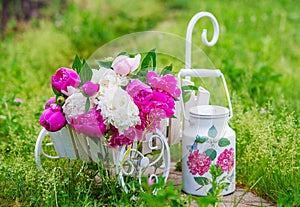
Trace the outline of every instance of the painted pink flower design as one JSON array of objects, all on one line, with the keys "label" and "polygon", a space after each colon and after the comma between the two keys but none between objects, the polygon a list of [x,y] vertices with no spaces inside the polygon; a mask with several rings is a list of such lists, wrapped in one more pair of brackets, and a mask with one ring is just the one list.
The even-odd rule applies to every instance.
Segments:
[{"label": "painted pink flower design", "polygon": [[199,149],[195,150],[188,156],[188,160],[187,163],[189,170],[190,168],[190,173],[192,173],[192,175],[196,175],[197,173],[202,176],[204,174],[209,170],[211,162],[210,158],[204,153],[199,153]]},{"label": "painted pink flower design", "polygon": [[228,149],[230,150],[226,149],[219,155],[216,165],[217,166],[219,166],[221,168],[222,172],[227,172],[228,174],[233,167],[234,165],[234,155],[233,148]]}]

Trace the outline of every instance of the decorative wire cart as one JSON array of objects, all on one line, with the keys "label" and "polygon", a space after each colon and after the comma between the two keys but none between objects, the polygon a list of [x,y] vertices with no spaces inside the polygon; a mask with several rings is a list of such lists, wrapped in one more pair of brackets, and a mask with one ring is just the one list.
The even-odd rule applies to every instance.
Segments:
[{"label": "decorative wire cart", "polygon": [[[142,177],[145,176],[149,179],[157,182],[160,175],[162,175],[166,181],[170,172],[171,162],[171,158],[169,146],[179,142],[181,138],[182,121],[180,120],[181,114],[181,108],[179,103],[176,103],[175,114],[176,118],[171,118],[167,120],[163,120],[161,124],[161,129],[153,133],[148,133],[145,141],[135,142],[129,146],[121,146],[115,149],[108,147],[104,139],[95,138],[76,133],[69,125],[56,132],[49,132],[43,127],[38,136],[35,147],[35,154],[36,164],[39,170],[44,171],[41,156],[54,160],[64,158],[74,160],[78,159],[86,163],[90,162],[103,164],[108,167],[114,167],[120,185],[127,191],[125,177],[128,176],[134,177],[140,184],[142,181]],[[217,41],[219,33],[219,26],[214,16],[207,12],[200,12],[193,17],[188,25],[185,42],[186,46],[185,61],[185,69],[191,68],[192,33],[195,25],[198,20],[203,17],[209,17],[213,24],[214,28],[214,33],[212,41],[207,41],[206,30],[203,30],[202,37],[203,43],[208,46],[213,46]],[[56,155],[49,155],[44,151],[43,146],[54,148]],[[194,92],[189,101],[184,104],[188,105],[195,105],[197,98]],[[193,82],[189,79],[182,80],[182,85],[187,85]],[[50,136],[50,142],[46,137]]]},{"label": "decorative wire cart", "polygon": [[[124,176],[131,176],[136,178],[141,183],[142,176],[146,175],[151,179],[158,182],[158,176],[161,175],[166,179],[168,178],[170,167],[170,152],[166,137],[158,130],[154,133],[148,134],[146,140],[140,143],[135,142],[128,147],[122,146],[115,150],[107,146],[104,139],[95,138],[76,133],[71,127],[67,126],[57,132],[49,132],[43,128],[40,132],[35,147],[35,155],[37,167],[42,171],[44,171],[41,161],[41,154],[47,158],[52,159],[68,158],[74,160],[79,159],[86,163],[91,162],[103,164],[104,167],[111,168],[111,166],[115,166],[115,170],[120,184],[126,190],[125,181]],[[46,144],[46,146],[53,146],[56,152],[56,156],[49,155],[45,153],[42,146],[43,142],[47,135],[49,135],[52,141]]]}]

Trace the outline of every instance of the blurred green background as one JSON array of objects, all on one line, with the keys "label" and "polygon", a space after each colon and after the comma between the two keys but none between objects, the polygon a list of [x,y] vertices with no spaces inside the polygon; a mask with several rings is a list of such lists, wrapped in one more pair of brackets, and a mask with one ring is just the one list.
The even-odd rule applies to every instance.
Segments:
[{"label": "blurred green background", "polygon": [[[194,14],[200,11],[207,11],[213,13],[219,21],[220,35],[218,42],[214,47],[206,47],[201,43],[200,36],[203,28],[207,28],[209,36],[212,36],[212,26],[208,19],[201,20],[195,27],[193,42],[203,50],[217,68],[221,69],[225,75],[232,98],[235,116],[230,125],[237,131],[237,185],[248,188],[260,180],[251,190],[275,203],[293,206],[299,205],[300,163],[299,115],[300,109],[299,95],[300,38],[299,31],[300,21],[299,2],[295,0],[238,1],[158,0],[131,1],[127,0],[54,0],[50,1],[40,0],[2,0],[0,6],[1,19],[0,68],[0,185],[3,190],[0,194],[0,205],[29,205],[33,206],[54,205],[54,194],[50,187],[53,180],[44,175],[40,175],[35,166],[33,153],[35,143],[40,127],[38,121],[45,101],[52,95],[50,77],[58,67],[70,67],[76,53],[82,58],[87,58],[102,45],[126,34],[151,30],[166,32],[178,35],[184,38],[188,22]],[[95,203],[91,190],[84,193],[85,186],[81,186],[71,194],[66,187],[61,189],[59,201],[62,205],[81,204],[82,197],[88,197],[88,202]],[[49,191],[45,193],[45,186],[49,186]],[[22,103],[14,99],[21,99]]]}]

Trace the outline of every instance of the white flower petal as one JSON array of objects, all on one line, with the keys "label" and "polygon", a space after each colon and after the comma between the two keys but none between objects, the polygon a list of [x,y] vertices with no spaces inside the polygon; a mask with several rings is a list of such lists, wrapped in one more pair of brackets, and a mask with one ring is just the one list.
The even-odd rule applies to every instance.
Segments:
[{"label": "white flower petal", "polygon": [[139,54],[138,53],[135,57],[130,59],[131,63],[132,66],[131,71],[132,72],[138,68],[140,63],[141,55]]},{"label": "white flower petal", "polygon": [[66,118],[68,122],[69,122],[72,117],[85,113],[85,109],[86,97],[84,97],[82,93],[78,92],[73,94],[66,99],[64,104],[62,108]]}]

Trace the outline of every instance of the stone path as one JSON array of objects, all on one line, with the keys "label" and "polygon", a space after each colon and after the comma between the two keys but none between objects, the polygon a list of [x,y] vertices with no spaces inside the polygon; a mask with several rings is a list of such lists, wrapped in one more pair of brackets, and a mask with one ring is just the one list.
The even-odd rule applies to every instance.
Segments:
[{"label": "stone path", "polygon": [[[237,188],[235,192],[236,193],[230,194],[232,195],[225,196],[221,199],[224,201],[218,205],[220,206],[231,207],[240,200],[240,201],[237,206],[239,207],[260,206],[276,206],[250,192],[246,192],[245,190],[241,188]],[[174,181],[175,187],[180,187],[180,186],[182,182],[182,173],[177,171],[175,171],[175,169],[174,165],[172,165],[170,175],[169,173],[168,181]],[[192,203],[191,207],[197,207],[197,206],[196,202],[192,202]]]}]

